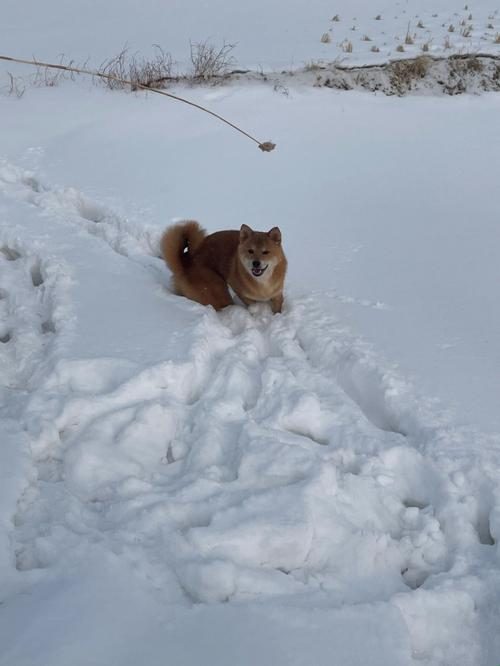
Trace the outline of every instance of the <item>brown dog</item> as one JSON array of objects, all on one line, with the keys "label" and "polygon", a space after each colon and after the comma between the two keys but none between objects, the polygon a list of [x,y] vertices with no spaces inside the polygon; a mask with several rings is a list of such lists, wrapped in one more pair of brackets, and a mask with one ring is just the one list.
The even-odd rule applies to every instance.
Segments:
[{"label": "brown dog", "polygon": [[232,288],[239,298],[247,305],[257,301],[269,301],[273,312],[281,312],[283,301],[283,288],[287,262],[281,246],[281,233],[278,227],[274,227],[268,232],[256,232],[246,225],[242,225],[240,231],[233,230],[217,232],[207,236],[205,231],[194,221],[187,221],[167,229],[161,240],[161,250],[166,262],[173,274],[173,285],[176,293],[205,305],[212,305],[217,311],[234,303],[227,285]]}]

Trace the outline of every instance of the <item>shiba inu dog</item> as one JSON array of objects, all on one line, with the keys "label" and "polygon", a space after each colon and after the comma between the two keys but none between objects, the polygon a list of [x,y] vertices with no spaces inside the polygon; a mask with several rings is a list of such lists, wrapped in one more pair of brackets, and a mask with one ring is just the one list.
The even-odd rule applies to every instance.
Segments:
[{"label": "shiba inu dog", "polygon": [[162,255],[173,274],[173,285],[175,292],[204,305],[212,305],[217,311],[234,303],[228,287],[247,305],[259,301],[269,302],[274,313],[281,312],[283,301],[283,289],[287,263],[282,247],[280,229],[276,226],[268,232],[258,232],[243,224],[240,230],[221,231],[208,235],[196,221],[186,221],[167,229],[161,240]]}]

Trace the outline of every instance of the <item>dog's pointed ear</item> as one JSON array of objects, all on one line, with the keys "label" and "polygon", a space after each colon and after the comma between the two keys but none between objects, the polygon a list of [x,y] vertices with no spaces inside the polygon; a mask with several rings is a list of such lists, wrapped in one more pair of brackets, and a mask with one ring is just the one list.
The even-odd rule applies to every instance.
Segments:
[{"label": "dog's pointed ear", "polygon": [[244,242],[245,241],[253,234],[253,230],[247,225],[246,224],[242,224],[240,230],[240,242]]},{"label": "dog's pointed ear", "polygon": [[277,227],[273,227],[268,233],[268,235],[272,241],[273,241],[277,244],[281,244],[281,232],[279,228]]}]

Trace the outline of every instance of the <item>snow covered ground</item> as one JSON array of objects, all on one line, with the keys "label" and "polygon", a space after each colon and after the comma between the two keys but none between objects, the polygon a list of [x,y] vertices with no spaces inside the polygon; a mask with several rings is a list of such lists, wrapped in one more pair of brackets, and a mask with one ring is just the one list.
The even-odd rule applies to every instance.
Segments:
[{"label": "snow covered ground", "polygon": [[225,0],[169,0],[167,11],[163,0],[153,0],[98,3],[94,0],[82,0],[69,4],[64,0],[51,0],[49,5],[32,1],[20,3],[15,0],[4,0],[0,33],[3,53],[22,57],[57,58],[63,54],[81,63],[86,61],[95,66],[114,56],[126,45],[134,52],[147,53],[156,43],[172,54],[181,72],[189,69],[190,42],[197,43],[207,40],[218,45],[225,43],[236,45],[232,53],[238,66],[265,70],[299,68],[310,62],[338,60],[345,64],[384,62],[389,58],[402,58],[421,54],[482,53],[500,54],[500,7],[497,0],[481,0],[469,3],[457,0],[313,0],[307,2],[275,0],[255,0],[250,3],[229,3]]},{"label": "snow covered ground", "polygon": [[[268,156],[212,118],[160,97],[109,92],[81,79],[52,88],[28,89],[22,98],[0,96],[0,431],[0,665],[19,666],[206,664],[383,665],[497,666],[500,661],[500,462],[498,262],[499,95],[397,98],[295,86],[285,90],[251,84],[178,90],[279,147]],[[265,306],[213,311],[170,294],[168,271],[157,255],[161,230],[175,217],[196,217],[211,231],[247,224],[261,230],[279,224],[290,265],[284,314],[273,316]],[[45,34],[21,29],[20,5],[8,5],[9,31],[27,51],[50,57],[63,27],[75,18],[58,9],[37,17],[48,22]],[[294,30],[314,8],[304,36],[346,9],[318,2],[294,8]],[[188,13],[178,4],[178,38],[208,36],[207,7]],[[71,44],[58,50],[83,57],[89,15]],[[287,14],[277,3],[268,8],[264,29],[274,29]],[[96,24],[95,53],[105,57],[107,18]],[[144,21],[137,28],[138,45],[158,41]],[[240,23],[228,8],[218,29]],[[263,66],[276,67],[280,59],[263,50]],[[494,6],[470,9],[477,16],[493,14]],[[134,2],[121,8],[129,24]],[[435,13],[430,2],[414,12]],[[388,11],[364,6],[367,16]],[[92,6],[78,3],[83,16]]]}]

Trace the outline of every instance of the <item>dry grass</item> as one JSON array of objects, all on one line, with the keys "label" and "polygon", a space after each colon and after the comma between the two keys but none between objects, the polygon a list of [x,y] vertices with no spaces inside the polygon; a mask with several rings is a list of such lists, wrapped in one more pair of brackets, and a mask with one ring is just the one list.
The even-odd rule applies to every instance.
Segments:
[{"label": "dry grass", "polygon": [[340,20],[340,18],[338,14],[337,14],[332,17],[331,21],[335,22],[339,22]]},{"label": "dry grass", "polygon": [[422,51],[425,53],[429,52],[430,48],[430,41],[426,42],[422,45]]},{"label": "dry grass", "polygon": [[376,53],[380,52],[380,49],[375,45],[373,45],[370,50],[372,50],[370,51]]},{"label": "dry grass", "polygon": [[381,20],[382,18],[383,17],[379,14],[375,16],[374,20]]},{"label": "dry grass", "polygon": [[400,52],[405,52],[404,46],[401,44],[396,47],[396,51],[402,53]]},{"label": "dry grass", "polygon": [[470,71],[476,72],[478,73],[483,71],[484,70],[484,66],[480,59],[478,57],[472,56],[466,60],[467,65],[467,69]]},{"label": "dry grass", "polygon": [[370,37],[369,36],[365,34],[361,39],[366,42],[372,41]]},{"label": "dry grass", "polygon": [[14,96],[20,98],[24,95],[26,88],[25,84],[22,78],[13,76],[10,72],[6,72],[9,79],[9,83],[6,89],[6,94],[10,96]]},{"label": "dry grass", "polygon": [[231,69],[235,66],[236,62],[231,53],[236,45],[224,42],[220,48],[207,41],[196,43],[190,43],[192,69],[191,78],[196,81],[202,80],[219,79],[228,75]]},{"label": "dry grass", "polygon": [[443,46],[445,50],[448,50],[452,48],[452,44],[448,36],[447,35],[444,41]]},{"label": "dry grass", "polygon": [[328,32],[324,32],[320,40],[321,42],[322,43],[327,44],[331,42],[331,37],[329,33]]},{"label": "dry grass", "polygon": [[412,88],[414,81],[424,78],[429,70],[430,62],[430,58],[423,56],[409,60],[401,60],[393,63],[391,69],[391,83],[395,90],[400,94]]},{"label": "dry grass", "polygon": [[465,26],[460,32],[461,36],[465,37],[466,38],[470,37],[472,33],[472,26]]},{"label": "dry grass", "polygon": [[276,92],[283,95],[284,96],[288,97],[290,93],[289,88],[278,81],[274,84],[273,88],[274,92]]},{"label": "dry grass", "polygon": [[476,56],[472,56],[465,58],[455,58],[452,56],[448,61],[448,66],[450,74],[454,83],[459,86],[460,91],[465,91],[466,87],[466,82],[470,74],[479,74],[484,71],[484,66],[481,60]]},{"label": "dry grass", "polygon": [[[41,87],[56,87],[61,82],[68,79],[75,79],[75,73],[59,70],[55,71],[46,67],[38,66],[33,73],[26,76],[15,76],[8,72],[6,73],[8,80],[8,84],[2,88],[5,94],[19,98],[23,96],[28,86]],[[67,60],[63,54],[59,59],[59,64],[66,67],[74,67],[75,63],[71,60]]]},{"label": "dry grass", "polygon": [[497,33],[495,37],[494,42],[496,44],[500,44],[500,33]]},{"label": "dry grass", "polygon": [[448,28],[448,32],[453,33],[455,32],[455,28],[451,23]]},{"label": "dry grass", "polygon": [[406,45],[413,45],[414,43],[414,38],[411,36],[410,31],[410,23],[408,23],[407,33],[406,33],[404,42],[405,42]]},{"label": "dry grass", "polygon": [[304,67],[305,71],[314,71],[323,70],[324,68],[320,61],[316,61],[312,60],[312,61],[307,62]]},{"label": "dry grass", "polygon": [[[150,88],[164,88],[173,78],[173,61],[171,55],[163,50],[160,46],[154,44],[154,55],[150,58],[139,58],[134,54],[129,54],[129,49],[125,46],[119,54],[101,64],[98,70],[100,73],[131,81],[131,90],[138,90],[138,85]],[[101,79],[110,90],[127,88],[128,84],[110,79]]]},{"label": "dry grass", "polygon": [[425,29],[425,25],[423,24],[422,20],[419,20],[417,24],[417,28],[424,29]]},{"label": "dry grass", "polygon": [[[37,87],[55,87],[63,81],[70,79],[71,80],[75,80],[75,73],[61,70],[55,70],[44,67],[36,67],[35,74],[30,77],[30,83]],[[63,53],[59,58],[58,64],[67,67],[74,67],[78,65],[72,60],[66,59],[66,57]],[[84,63],[81,67],[85,68],[88,63]]]},{"label": "dry grass", "polygon": [[353,51],[353,45],[351,41],[347,40],[343,42],[342,42],[341,46],[342,50],[346,53],[352,53]]}]

